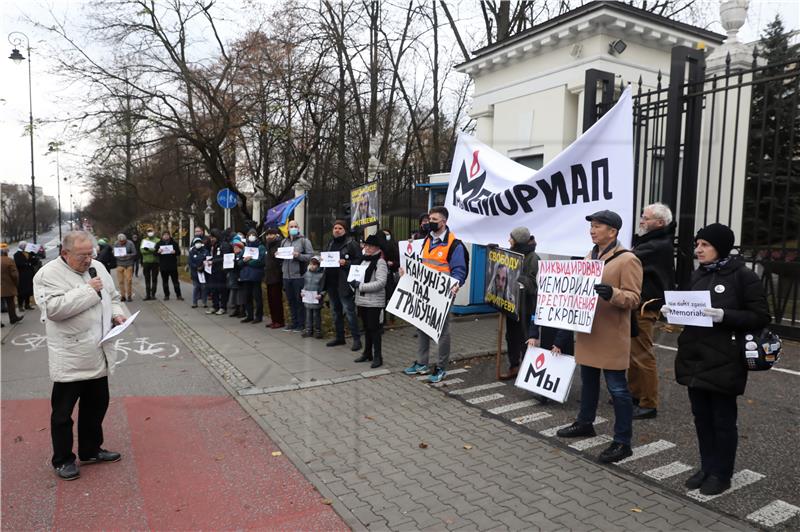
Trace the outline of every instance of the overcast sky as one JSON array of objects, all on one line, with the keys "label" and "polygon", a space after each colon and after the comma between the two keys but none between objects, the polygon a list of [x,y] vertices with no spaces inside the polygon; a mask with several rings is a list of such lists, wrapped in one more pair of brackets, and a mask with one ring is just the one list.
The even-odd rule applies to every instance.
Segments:
[{"label": "overcast sky", "polygon": [[[46,5],[50,5],[54,11],[76,18],[88,0],[51,0],[45,4],[34,0],[4,0],[0,23],[0,29],[5,37],[6,49],[0,62],[0,77],[3,81],[0,96],[0,141],[3,147],[2,154],[3,167],[0,173],[0,181],[30,184],[30,146],[25,127],[28,122],[28,94],[27,63],[16,64],[8,58],[12,48],[6,37],[13,31],[21,31],[28,35],[34,48],[32,56],[33,104],[34,119],[51,119],[59,115],[58,100],[72,91],[61,85],[58,78],[50,73],[54,63],[48,59],[41,42],[49,37],[26,22],[26,16],[41,21],[48,21]],[[751,0],[747,22],[740,32],[740,39],[746,42],[756,40],[763,27],[773,19],[776,12],[780,12],[788,29],[800,30],[800,0]],[[55,157],[46,154],[48,142],[64,137],[62,126],[46,125],[36,130],[34,143],[36,184],[43,187],[46,194],[55,195],[57,187]],[[72,177],[81,171],[83,157],[71,154],[89,153],[91,144],[85,141],[64,148],[60,158],[62,177]],[[69,190],[62,180],[62,209],[68,210]],[[241,0],[221,0],[231,7],[242,5]],[[73,193],[80,204],[81,194],[77,185],[73,185]],[[708,29],[723,33],[718,23]],[[467,12],[469,6],[460,5],[459,13]],[[483,23],[476,17],[473,22],[476,26]],[[717,6],[719,0],[706,0]],[[716,9],[709,9],[716,14]]]}]

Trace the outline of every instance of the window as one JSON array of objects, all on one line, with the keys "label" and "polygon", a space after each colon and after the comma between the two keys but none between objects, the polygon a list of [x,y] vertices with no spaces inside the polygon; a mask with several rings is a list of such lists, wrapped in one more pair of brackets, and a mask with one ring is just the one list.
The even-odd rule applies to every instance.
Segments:
[{"label": "window", "polygon": [[538,170],[542,168],[543,164],[543,154],[537,154],[533,155],[528,155],[515,157],[512,159],[516,162],[534,170]]}]

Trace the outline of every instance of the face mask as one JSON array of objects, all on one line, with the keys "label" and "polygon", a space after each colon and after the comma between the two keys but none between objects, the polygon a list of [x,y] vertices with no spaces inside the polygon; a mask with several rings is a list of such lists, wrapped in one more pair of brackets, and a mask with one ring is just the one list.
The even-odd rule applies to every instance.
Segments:
[{"label": "face mask", "polygon": [[290,228],[289,230],[289,234],[293,236],[295,236],[299,235],[299,229],[297,228]]},{"label": "face mask", "polygon": [[153,237],[154,236],[154,232],[147,232],[147,236],[149,237]]},{"label": "face mask", "polygon": [[250,242],[255,242],[257,239],[257,237],[253,235],[251,235],[246,239]]},{"label": "face mask", "polygon": [[391,235],[385,234],[385,240],[387,241],[391,241]]},{"label": "face mask", "polygon": [[425,223],[427,231],[432,232],[437,232],[439,229],[439,224],[435,222],[428,222],[430,223],[426,224]]},{"label": "face mask", "polygon": [[195,244],[195,248],[197,249],[201,249],[203,246],[204,245],[200,242],[196,243]]},{"label": "face mask", "polygon": [[195,235],[197,237],[201,237],[202,239],[203,233],[196,232]]},{"label": "face mask", "polygon": [[313,266],[313,265],[308,267],[308,270],[314,272],[318,270],[318,266]]}]

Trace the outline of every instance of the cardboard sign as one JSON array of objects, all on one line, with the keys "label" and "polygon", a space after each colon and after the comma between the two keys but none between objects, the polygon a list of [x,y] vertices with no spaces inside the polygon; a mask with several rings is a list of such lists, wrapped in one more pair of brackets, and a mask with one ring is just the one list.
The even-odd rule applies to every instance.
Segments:
[{"label": "cardboard sign", "polygon": [[351,190],[351,211],[352,221],[351,225],[352,229],[362,228],[368,226],[379,224],[381,206],[378,191],[378,182],[374,181]]},{"label": "cardboard sign", "polygon": [[123,257],[127,255],[127,251],[126,247],[114,247],[114,256],[117,257]]},{"label": "cardboard sign", "polygon": [[287,246],[285,247],[279,247],[276,251],[275,258],[285,260],[290,260],[294,259],[294,252],[295,250],[293,246]]},{"label": "cardboard sign", "polygon": [[388,304],[386,310],[409,323],[438,343],[446,319],[453,301],[451,290],[458,282],[456,279],[427,267],[419,261],[412,261],[404,274],[400,279]]},{"label": "cardboard sign", "polygon": [[420,260],[421,258],[424,239],[418,239],[414,240],[410,240],[398,242],[400,265],[404,270],[408,270],[409,266],[409,261],[413,261]]},{"label": "cardboard sign", "polygon": [[212,274],[212,264],[211,260],[207,260],[205,261],[204,262],[204,272],[210,275]]},{"label": "cardboard sign", "polygon": [[38,253],[39,251],[39,245],[35,243],[30,243],[26,244],[25,249],[24,251],[30,253]]},{"label": "cardboard sign", "polygon": [[204,272],[198,272],[198,280],[200,284],[205,284],[206,282],[206,280]]},{"label": "cardboard sign", "polygon": [[348,273],[347,282],[356,281],[360,283],[364,281],[365,274],[368,264],[362,264],[360,265],[351,265]]},{"label": "cardboard sign", "polygon": [[666,316],[668,323],[679,325],[688,325],[704,327],[713,327],[713,322],[710,316],[703,315],[703,309],[711,306],[710,295],[710,291],[704,290],[699,291],[665,291],[665,302],[666,306],[670,307],[670,311]]},{"label": "cardboard sign", "polygon": [[175,254],[174,250],[173,245],[161,245],[159,248],[159,253],[162,254]]},{"label": "cardboard sign", "polygon": [[320,267],[327,268],[339,268],[340,252],[327,252],[323,251],[321,254],[321,260]]},{"label": "cardboard sign", "polygon": [[311,291],[301,290],[301,297],[303,303],[315,304],[319,303],[318,296],[318,291]]},{"label": "cardboard sign", "polygon": [[515,386],[562,403],[567,399],[576,365],[574,357],[565,355],[554,355],[550,351],[535,347],[529,347],[525,355],[515,382]]},{"label": "cardboard sign", "polygon": [[245,247],[244,250],[244,257],[249,257],[253,259],[258,259],[259,257],[259,248],[257,247]]},{"label": "cardboard sign", "polygon": [[156,245],[157,244],[153,242],[145,239],[146,240],[142,240],[141,245],[142,248],[149,249],[154,249]]},{"label": "cardboard sign", "polygon": [[234,264],[235,254],[233,253],[227,253],[223,254],[223,269],[232,269],[234,268]]},{"label": "cardboard sign", "polygon": [[604,261],[594,260],[549,260],[539,262],[539,268],[537,277],[538,291],[535,324],[586,333],[591,332],[597,305],[598,297],[593,286],[601,282],[604,265]]},{"label": "cardboard sign", "polygon": [[522,254],[499,248],[489,248],[487,252],[486,271],[485,302],[513,318],[519,320],[519,308],[520,298],[519,279],[524,258]]}]

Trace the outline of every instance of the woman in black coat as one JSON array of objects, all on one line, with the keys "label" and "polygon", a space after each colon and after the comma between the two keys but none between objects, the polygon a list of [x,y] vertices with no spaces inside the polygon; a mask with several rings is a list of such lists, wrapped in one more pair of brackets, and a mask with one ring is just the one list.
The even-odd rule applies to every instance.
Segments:
[{"label": "woman in black coat", "polygon": [[[726,226],[716,223],[699,230],[695,238],[695,253],[700,265],[693,273],[687,290],[710,291],[711,307],[703,310],[704,314],[712,318],[713,327],[685,326],[678,340],[678,351],[675,361],[676,381],[687,387],[696,429],[702,468],[685,482],[687,489],[700,489],[703,495],[717,495],[730,488],[738,439],[736,397],[744,393],[747,379],[747,370],[743,346],[743,336],[749,332],[757,333],[770,322],[770,316],[763,287],[757,276],[738,257],[729,255],[734,243],[734,233]],[[671,310],[665,305],[661,313],[668,314]]]}]

